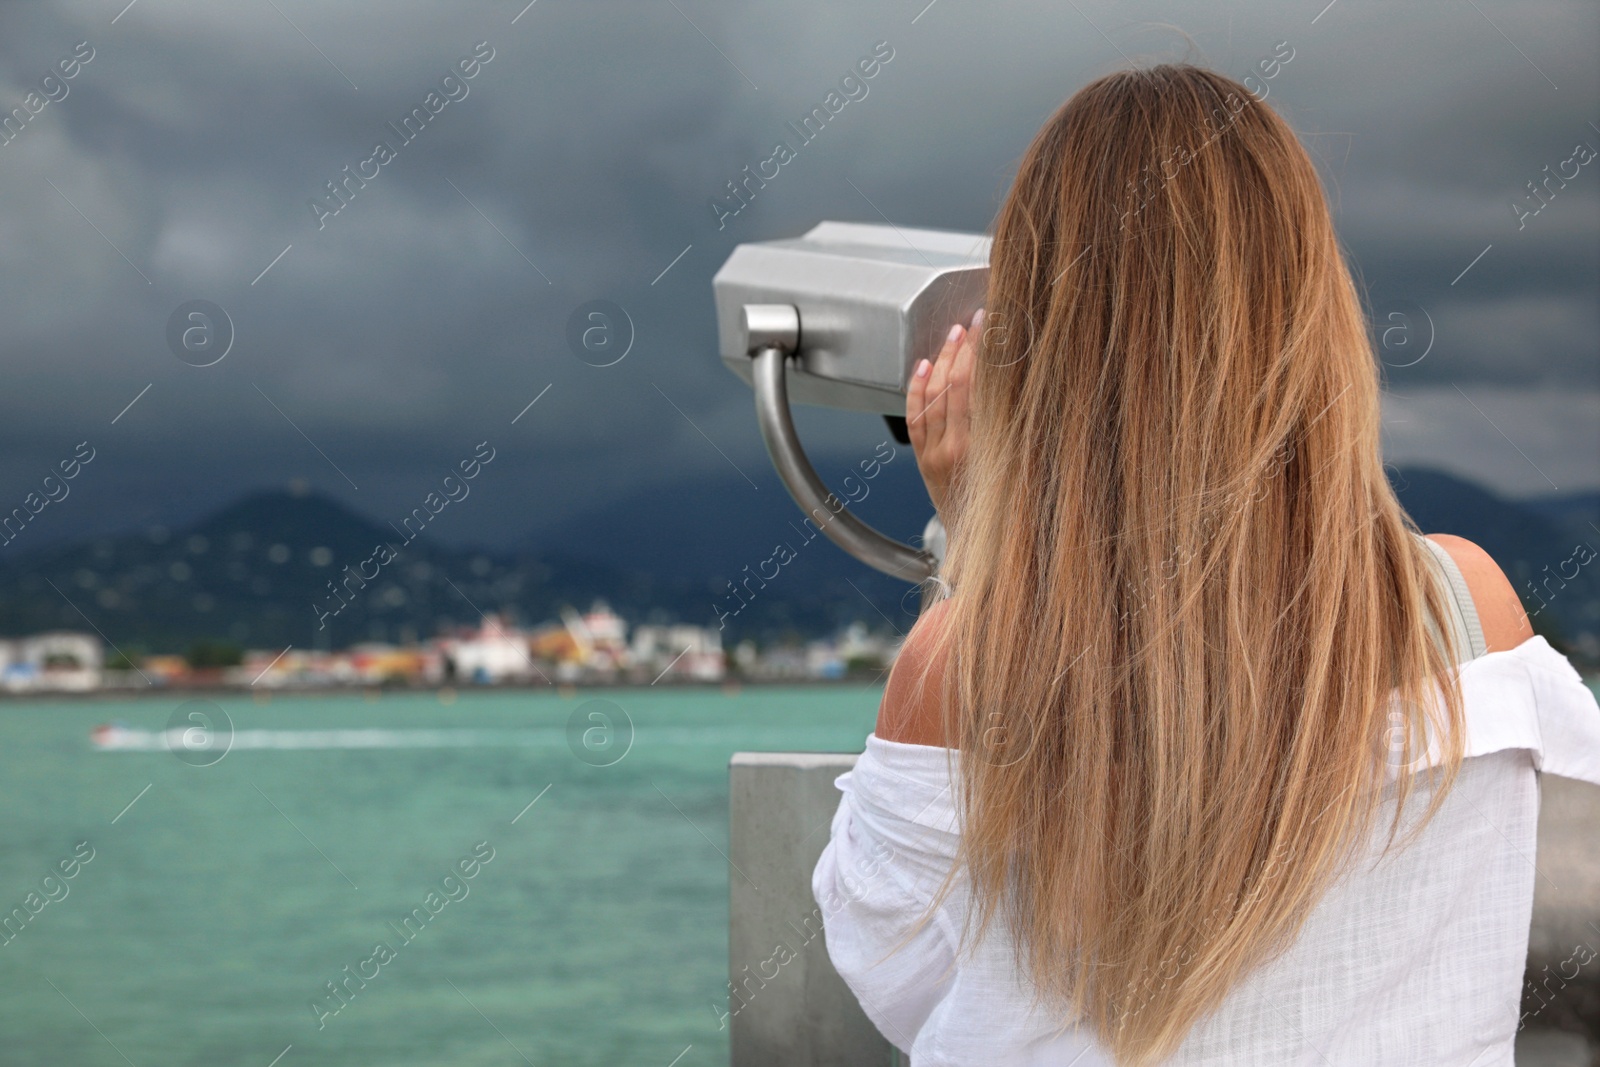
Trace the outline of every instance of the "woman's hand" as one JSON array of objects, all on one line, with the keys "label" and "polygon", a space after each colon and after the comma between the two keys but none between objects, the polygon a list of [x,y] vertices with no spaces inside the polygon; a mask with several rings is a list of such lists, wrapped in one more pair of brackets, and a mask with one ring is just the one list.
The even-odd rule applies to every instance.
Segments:
[{"label": "woman's hand", "polygon": [[917,463],[935,508],[944,520],[952,486],[959,473],[959,467],[969,441],[969,392],[976,351],[975,338],[982,336],[984,309],[976,311],[969,330],[955,323],[942,349],[931,362],[924,358],[914,369],[907,395],[907,424]]}]

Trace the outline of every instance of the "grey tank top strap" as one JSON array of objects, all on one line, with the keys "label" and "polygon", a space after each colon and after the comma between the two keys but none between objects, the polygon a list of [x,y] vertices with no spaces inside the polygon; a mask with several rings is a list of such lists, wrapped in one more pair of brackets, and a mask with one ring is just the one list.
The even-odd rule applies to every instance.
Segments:
[{"label": "grey tank top strap", "polygon": [[[1487,649],[1480,622],[1470,591],[1458,566],[1446,550],[1431,540],[1420,538],[1427,547],[1436,564],[1436,576],[1441,582],[1446,594],[1448,621],[1451,631],[1449,647],[1456,662],[1463,662],[1484,655]],[[1437,629],[1430,618],[1430,630],[1438,637]]]}]

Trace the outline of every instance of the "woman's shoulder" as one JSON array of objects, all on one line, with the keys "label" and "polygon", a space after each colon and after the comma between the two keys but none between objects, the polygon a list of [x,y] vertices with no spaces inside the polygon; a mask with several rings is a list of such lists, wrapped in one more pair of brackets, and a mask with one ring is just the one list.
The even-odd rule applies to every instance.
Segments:
[{"label": "woman's shoulder", "polygon": [[1534,635],[1529,618],[1509,580],[1494,559],[1482,548],[1466,538],[1447,534],[1427,534],[1426,538],[1445,550],[1461,571],[1477,613],[1488,653],[1513,649]]},{"label": "woman's shoulder", "polygon": [[875,734],[881,740],[908,745],[947,747],[939,698],[945,683],[943,655],[943,637],[954,607],[954,598],[944,598],[925,608],[903,642],[892,667],[880,707]]}]

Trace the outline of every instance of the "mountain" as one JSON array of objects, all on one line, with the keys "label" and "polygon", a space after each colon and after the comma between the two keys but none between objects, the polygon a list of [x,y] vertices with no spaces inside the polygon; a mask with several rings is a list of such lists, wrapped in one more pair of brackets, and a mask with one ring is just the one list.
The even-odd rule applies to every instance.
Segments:
[{"label": "mountain", "polygon": [[1425,533],[1452,533],[1476,542],[1501,566],[1521,599],[1536,630],[1571,653],[1581,650],[1584,659],[1593,660],[1600,649],[1595,637],[1600,630],[1600,562],[1581,564],[1587,553],[1574,553],[1580,545],[1592,546],[1591,551],[1600,552],[1600,532],[1583,533],[1581,496],[1576,504],[1569,498],[1529,505],[1505,500],[1475,484],[1434,469],[1391,470],[1390,479],[1403,506]]},{"label": "mountain", "polygon": [[[779,540],[803,538],[811,531],[799,529],[804,516],[770,467],[754,472],[759,489],[731,467],[721,474],[649,488],[579,513],[576,517],[531,534],[523,542],[524,547],[629,563],[657,575],[730,579],[769,556]],[[886,463],[857,460],[856,464],[817,461],[818,472],[840,498],[856,501],[850,505],[853,513],[899,541],[910,541],[920,536],[933,511],[909,446],[879,446]],[[820,573],[857,579],[870,571],[830,543],[818,564]],[[848,485],[843,481],[850,474],[858,479]],[[869,462],[867,478],[859,464]]]},{"label": "mountain", "polygon": [[[770,477],[758,491],[731,470],[727,479],[664,488],[603,506],[505,552],[446,546],[426,532],[376,522],[326,497],[304,492],[255,493],[174,532],[159,527],[15,556],[0,548],[0,634],[94,628],[123,649],[182,651],[198,640],[227,640],[254,648],[341,647],[364,640],[412,641],[500,610],[527,624],[555,618],[566,604],[582,609],[601,597],[631,623],[681,621],[722,628],[724,642],[818,636],[860,618],[876,629],[907,630],[916,617],[916,589],[859,563],[805,525],[794,503]],[[1408,469],[1391,474],[1399,499],[1424,531],[1456,533],[1481,545],[1503,566],[1541,633],[1593,660],[1600,649],[1600,566],[1578,566],[1573,551],[1581,542],[1600,547],[1600,532],[1583,536],[1583,501],[1511,502],[1467,481],[1434,470]],[[907,448],[871,480],[856,512],[894,537],[914,541],[931,511]]]},{"label": "mountain", "polygon": [[1403,506],[1425,533],[1452,533],[1476,542],[1496,560],[1515,584],[1519,569],[1529,573],[1546,563],[1566,556],[1564,535],[1554,522],[1519,505],[1500,498],[1480,486],[1443,472],[1429,469],[1391,470],[1390,479]]},{"label": "mountain", "polygon": [[[744,566],[728,564],[715,575],[654,574],[623,553],[624,566],[602,558],[526,548],[508,552],[453,548],[433,542],[426,530],[376,523],[331,499],[310,493],[268,492],[251,495],[174,532],[160,527],[12,557],[0,552],[0,634],[94,628],[123,650],[183,651],[199,640],[223,640],[257,648],[337,648],[365,640],[410,641],[480,619],[480,612],[502,611],[527,624],[556,618],[564,605],[583,609],[602,598],[631,623],[681,621],[725,628],[724,641],[820,635],[861,617],[881,625],[878,610],[838,577],[854,568],[857,586],[882,600],[882,612],[901,617],[901,631],[915,618],[897,607],[904,584],[828,558],[837,548],[805,547],[782,570],[782,581],[751,581],[741,600],[728,587]],[[744,555],[749,567],[757,570],[772,551]]]},{"label": "mountain", "polygon": [[1594,537],[1600,534],[1600,492],[1587,492],[1544,497],[1521,501],[1520,506],[1553,522],[1575,537]]}]

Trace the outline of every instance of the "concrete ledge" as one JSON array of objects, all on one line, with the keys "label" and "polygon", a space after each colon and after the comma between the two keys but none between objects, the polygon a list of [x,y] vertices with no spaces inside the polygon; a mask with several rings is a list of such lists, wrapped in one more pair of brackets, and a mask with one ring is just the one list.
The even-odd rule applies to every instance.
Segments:
[{"label": "concrete ledge", "polygon": [[811,893],[811,873],[829,837],[829,826],[840,799],[833,780],[853,766],[856,754],[806,753],[736,753],[730,761],[730,1048],[733,1067],[893,1067],[898,1053],[874,1028],[826,956],[822,912]]},{"label": "concrete ledge", "polygon": [[[1521,1010],[1528,1028],[1564,1031],[1568,1041],[1581,1035],[1592,1055],[1600,1049],[1600,786],[1546,774],[1542,777],[1534,902]],[[1561,1037],[1544,1035],[1542,1049],[1559,1049]],[[1523,1061],[1519,1044],[1518,1063]]]}]

